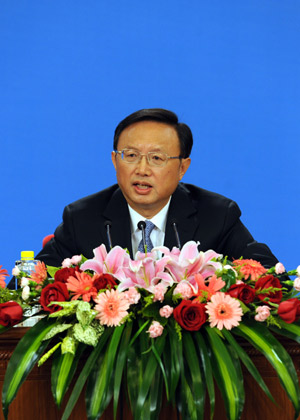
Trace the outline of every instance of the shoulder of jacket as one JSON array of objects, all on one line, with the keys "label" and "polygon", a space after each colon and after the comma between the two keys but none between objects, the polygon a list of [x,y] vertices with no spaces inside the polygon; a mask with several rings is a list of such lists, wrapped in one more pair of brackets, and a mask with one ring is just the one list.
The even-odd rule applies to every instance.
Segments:
[{"label": "shoulder of jacket", "polygon": [[220,205],[224,205],[226,206],[232,203],[236,204],[233,200],[229,198],[218,193],[214,192],[204,189],[192,184],[183,183],[179,183],[178,189],[182,192],[188,194],[191,200],[198,202],[204,201],[207,203],[217,204]]},{"label": "shoulder of jacket", "polygon": [[67,208],[71,210],[83,210],[89,208],[99,209],[99,207],[106,207],[108,202],[113,195],[119,188],[118,184],[115,184],[105,189],[77,200],[67,205],[66,208]]}]

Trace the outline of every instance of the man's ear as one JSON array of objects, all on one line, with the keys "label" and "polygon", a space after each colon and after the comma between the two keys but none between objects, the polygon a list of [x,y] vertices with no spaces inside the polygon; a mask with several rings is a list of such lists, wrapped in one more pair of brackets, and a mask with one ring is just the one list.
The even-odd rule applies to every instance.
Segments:
[{"label": "man's ear", "polygon": [[179,176],[180,180],[181,180],[188,169],[190,165],[191,161],[191,159],[189,158],[184,158],[186,159],[181,159],[180,172]]},{"label": "man's ear", "polygon": [[116,154],[113,150],[111,153],[111,157],[113,165],[114,165],[116,171]]}]

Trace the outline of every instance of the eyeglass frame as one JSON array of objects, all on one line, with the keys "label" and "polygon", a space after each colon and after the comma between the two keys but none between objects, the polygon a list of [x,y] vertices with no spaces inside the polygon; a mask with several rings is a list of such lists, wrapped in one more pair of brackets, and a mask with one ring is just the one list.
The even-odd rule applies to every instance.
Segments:
[{"label": "eyeglass frame", "polygon": [[[120,154],[121,156],[122,161],[126,163],[127,164],[137,164],[141,162],[142,156],[145,156],[149,165],[153,167],[162,167],[166,166],[170,158],[171,159],[183,159],[182,156],[170,156],[163,152],[157,152],[153,151],[153,152],[150,151],[145,154],[144,154],[137,150],[124,148],[126,149],[119,151],[114,150],[113,152],[116,154]],[[167,158],[164,164],[162,165],[156,165],[150,162],[149,159],[149,154],[153,154],[154,153],[159,153],[165,155]],[[131,150],[139,154],[140,158],[135,162],[129,162],[123,159],[122,155],[124,152],[125,151],[131,151]]]}]

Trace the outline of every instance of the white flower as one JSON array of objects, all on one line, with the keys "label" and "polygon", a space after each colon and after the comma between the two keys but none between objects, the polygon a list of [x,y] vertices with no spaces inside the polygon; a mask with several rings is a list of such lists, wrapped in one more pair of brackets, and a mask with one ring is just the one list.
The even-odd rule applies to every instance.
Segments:
[{"label": "white flower", "polygon": [[23,300],[27,300],[29,298],[30,292],[30,287],[28,286],[24,286],[22,292],[22,298]]},{"label": "white flower", "polygon": [[70,267],[72,263],[70,258],[67,258],[63,260],[62,264],[62,268],[66,268]]},{"label": "white flower", "polygon": [[172,314],[173,312],[173,308],[171,306],[167,305],[166,305],[161,308],[160,308],[159,312],[161,317],[169,318]]},{"label": "white flower", "polygon": [[256,308],[256,311],[257,313],[254,318],[255,318],[256,321],[263,322],[270,316],[270,308],[268,306],[264,305]]},{"label": "white flower", "polygon": [[74,255],[71,259],[71,263],[74,265],[78,265],[81,261],[82,260],[82,256],[80,255]]},{"label": "white flower", "polygon": [[12,270],[12,275],[17,277],[20,273],[20,271],[18,267],[16,265]]},{"label": "white flower", "polygon": [[21,282],[21,284],[20,284],[22,288],[26,286],[28,286],[29,282],[29,279],[25,277],[22,277]]},{"label": "white flower", "polygon": [[294,281],[293,285],[295,290],[300,291],[300,277],[297,277]]},{"label": "white flower", "polygon": [[161,335],[162,335],[164,328],[160,323],[156,321],[152,321],[152,323],[149,328],[146,332],[148,332],[150,337],[153,338],[155,338]]},{"label": "white flower", "polygon": [[281,274],[285,272],[285,268],[282,263],[278,262],[275,266],[275,273],[278,274],[276,275]]},{"label": "white flower", "polygon": [[228,264],[224,266],[223,269],[228,270],[226,271],[232,270],[235,274],[236,278],[238,275],[236,271],[231,265]]}]

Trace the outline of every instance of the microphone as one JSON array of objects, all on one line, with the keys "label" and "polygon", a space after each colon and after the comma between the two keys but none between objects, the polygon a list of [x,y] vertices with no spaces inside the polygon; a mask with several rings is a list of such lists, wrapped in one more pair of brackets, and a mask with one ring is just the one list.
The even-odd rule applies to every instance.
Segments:
[{"label": "microphone", "polygon": [[142,239],[144,247],[145,253],[147,253],[146,241],[145,236],[145,231],[146,225],[145,221],[139,221],[137,225],[138,229],[140,229],[142,232]]},{"label": "microphone", "polygon": [[112,223],[108,220],[104,222],[104,225],[106,229],[107,236],[108,242],[110,249],[112,249],[112,242],[110,230],[112,226]]},{"label": "microphone", "polygon": [[181,249],[181,244],[178,231],[177,226],[178,224],[176,219],[172,219],[171,222],[171,226],[173,227],[175,235],[178,248]]}]

